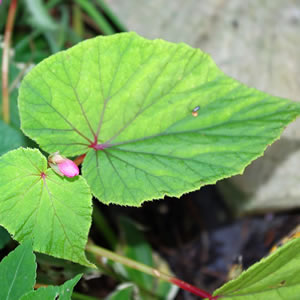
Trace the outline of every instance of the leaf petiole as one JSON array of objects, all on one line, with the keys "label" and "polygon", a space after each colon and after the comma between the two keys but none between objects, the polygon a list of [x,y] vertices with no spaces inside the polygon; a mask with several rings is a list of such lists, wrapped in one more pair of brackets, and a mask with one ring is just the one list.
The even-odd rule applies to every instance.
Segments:
[{"label": "leaf petiole", "polygon": [[213,296],[207,292],[190,284],[158,270],[136,261],[120,255],[116,253],[90,243],[88,243],[86,247],[86,251],[91,253],[97,256],[105,257],[114,261],[122,264],[139,271],[150,275],[162,280],[164,280],[176,285],[182,289],[186,290],[198,296],[212,300],[217,300],[219,296]]}]

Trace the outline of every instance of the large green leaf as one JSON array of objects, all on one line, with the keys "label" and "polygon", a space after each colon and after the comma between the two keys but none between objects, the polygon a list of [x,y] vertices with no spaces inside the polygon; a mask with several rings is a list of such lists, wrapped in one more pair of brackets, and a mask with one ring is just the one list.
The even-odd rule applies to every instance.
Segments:
[{"label": "large green leaf", "polygon": [[0,299],[13,300],[19,300],[22,295],[32,290],[34,286],[35,282],[36,264],[34,255],[32,251],[32,246],[31,241],[27,241],[18,247],[0,262]]},{"label": "large green leaf", "polygon": [[60,177],[50,169],[47,169],[47,159],[37,150],[20,148],[3,155],[0,159],[0,176],[1,180],[0,191],[0,224],[8,230],[17,241],[22,242],[29,238],[33,240],[33,249],[37,251],[83,264],[88,264],[84,254],[84,250],[91,221],[91,195],[88,187],[84,179],[80,176],[70,179]]},{"label": "large green leaf", "polygon": [[51,286],[39,288],[38,290],[32,291],[26,294],[22,297],[21,296],[20,300],[53,300],[57,299],[62,300],[70,300],[73,290],[74,287],[80,279],[81,278],[81,274],[80,274],[73,278],[73,279],[69,280],[66,282],[61,286]]},{"label": "large green leaf", "polygon": [[300,238],[293,240],[282,247],[266,258],[255,264],[246,271],[244,272],[236,279],[227,283],[219,289],[215,291],[214,295],[219,295],[220,299],[229,300],[264,300],[268,299],[277,300],[295,300],[299,299],[300,291]]},{"label": "large green leaf", "polygon": [[[175,44],[160,40],[149,41],[133,33],[124,33],[107,37],[99,37],[85,41],[70,49],[52,56],[41,63],[26,76],[21,86],[19,100],[22,128],[25,133],[40,144],[45,151],[52,152],[58,151],[67,156],[79,155],[87,152],[83,165],[83,174],[96,197],[105,203],[138,206],[144,201],[156,198],[161,198],[165,195],[178,196],[226,177],[241,173],[251,161],[263,154],[267,146],[277,139],[285,126],[300,114],[300,105],[247,87],[223,74],[208,55],[197,49],[193,49],[184,44]],[[199,110],[193,114],[193,109],[199,106]]]}]

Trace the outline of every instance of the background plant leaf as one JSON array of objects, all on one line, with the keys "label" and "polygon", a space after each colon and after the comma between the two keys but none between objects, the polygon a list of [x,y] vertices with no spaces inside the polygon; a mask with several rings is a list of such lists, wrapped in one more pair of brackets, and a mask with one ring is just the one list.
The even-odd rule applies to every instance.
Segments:
[{"label": "background plant leaf", "polygon": [[22,295],[32,290],[34,286],[35,282],[36,272],[36,266],[35,257],[32,250],[32,246],[31,241],[26,241],[7,256],[1,261],[0,266],[0,299],[13,300],[19,300]]},{"label": "background plant leaf", "polygon": [[82,275],[80,274],[70,280],[66,281],[63,285],[59,286],[54,286],[42,287],[36,290],[30,292],[23,296],[20,300],[52,300],[56,299],[63,300],[70,300],[73,290],[74,287],[80,279]]},{"label": "background plant leaf", "polygon": [[[0,191],[0,224],[8,230],[18,242],[22,242],[29,238],[33,240],[33,249],[37,251],[83,264],[88,265],[84,252],[91,220],[91,195],[88,187],[84,179],[80,176],[70,179],[60,177],[50,169],[47,169],[47,159],[37,150],[20,148],[3,155],[0,159],[0,176],[1,180]],[[45,180],[41,176],[42,172],[46,175]]]},{"label": "background plant leaf", "polygon": [[27,143],[27,139],[20,130],[18,130],[8,125],[1,120],[0,121],[0,134],[1,138],[0,149],[0,155],[4,154],[10,150],[17,148]]},{"label": "background plant leaf", "polygon": [[132,299],[133,297],[134,288],[133,284],[125,284],[127,283],[120,285],[117,290],[112,293],[108,296],[107,300],[115,300]]},{"label": "background plant leaf", "polygon": [[[23,81],[20,91],[19,102],[23,131],[38,143],[45,151],[53,152],[58,150],[67,157],[88,152],[83,164],[83,173],[94,195],[104,203],[138,206],[144,201],[169,195],[178,197],[184,193],[195,190],[206,184],[212,184],[223,178],[242,173],[245,167],[253,160],[262,155],[267,146],[277,139],[285,126],[299,115],[300,107],[298,103],[271,96],[246,86],[224,75],[216,66],[210,57],[198,49],[194,49],[184,44],[175,44],[160,40],[149,41],[134,33],[123,33],[112,36],[90,39],[68,50],[57,54],[45,60],[30,72]],[[192,116],[193,109],[199,105],[198,116]],[[95,140],[98,144],[98,150],[91,149]]]},{"label": "background plant leaf", "polygon": [[38,28],[49,31],[57,29],[57,25],[53,20],[48,13],[46,8],[42,0],[25,0],[26,6],[29,11],[31,16],[31,20],[32,24],[36,26]]},{"label": "background plant leaf", "polygon": [[243,272],[238,278],[227,283],[213,293],[216,295],[221,295],[220,299],[229,300],[249,300],[247,299],[263,300],[267,299],[294,300],[298,299],[300,294],[300,279],[299,275],[300,271],[300,239],[298,238],[287,243],[272,254],[271,255],[250,267],[247,271]]},{"label": "background plant leaf", "polygon": [[0,250],[4,248],[8,243],[11,239],[9,234],[6,229],[1,226],[0,227]]},{"label": "background plant leaf", "polygon": [[[137,229],[135,224],[127,218],[123,217],[124,218],[120,218],[120,227],[122,230],[124,241],[124,245],[123,252],[125,256],[140,262],[149,266],[153,266],[152,249],[143,236],[141,232]],[[128,278],[134,282],[138,283],[142,287],[151,291],[153,287],[154,279],[153,277],[147,274],[143,273],[131,268],[125,268],[128,274]]]},{"label": "background plant leaf", "polygon": [[[146,240],[141,231],[136,224],[126,217],[122,217],[120,220],[120,226],[122,235],[124,242],[124,247],[122,247],[122,254],[134,260],[155,268],[162,272],[170,274],[171,272],[166,262],[155,254],[152,249],[150,244]],[[133,282],[137,283],[139,290],[139,297],[144,300],[153,299],[153,297],[157,297],[160,299],[172,299],[176,296],[178,289],[168,282],[160,280],[152,276],[146,274],[134,269],[125,267],[128,279]]]}]

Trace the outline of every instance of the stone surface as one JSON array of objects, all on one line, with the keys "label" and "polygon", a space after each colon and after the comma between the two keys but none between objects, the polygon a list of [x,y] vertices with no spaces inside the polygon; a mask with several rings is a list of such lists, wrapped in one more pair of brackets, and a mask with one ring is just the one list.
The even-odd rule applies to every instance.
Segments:
[{"label": "stone surface", "polygon": [[[198,47],[210,54],[222,70],[227,74],[248,85],[275,95],[300,101],[300,0],[229,0],[213,0],[209,1],[201,0],[153,0],[149,1],[133,0],[106,0],[112,9],[128,28],[148,38],[161,38],[175,42],[184,42],[194,47]],[[229,201],[238,200],[239,206],[243,202],[242,211],[248,211],[281,210],[300,206],[300,118],[286,129],[281,140],[277,141],[266,151],[265,156],[252,163],[245,171],[244,175],[235,177],[228,181],[224,181],[219,185]]]}]

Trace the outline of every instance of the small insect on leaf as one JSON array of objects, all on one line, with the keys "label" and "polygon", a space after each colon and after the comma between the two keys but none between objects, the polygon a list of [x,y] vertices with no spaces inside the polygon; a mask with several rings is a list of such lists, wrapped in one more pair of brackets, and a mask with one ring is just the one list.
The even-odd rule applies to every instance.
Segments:
[{"label": "small insect on leaf", "polygon": [[196,117],[198,116],[198,111],[200,108],[200,106],[197,106],[193,109],[192,114],[195,118]]}]

